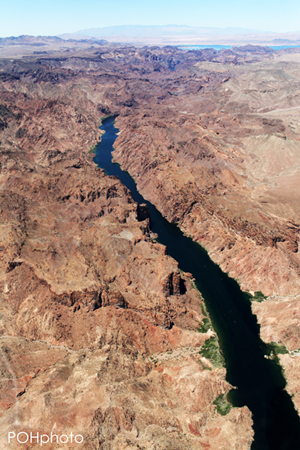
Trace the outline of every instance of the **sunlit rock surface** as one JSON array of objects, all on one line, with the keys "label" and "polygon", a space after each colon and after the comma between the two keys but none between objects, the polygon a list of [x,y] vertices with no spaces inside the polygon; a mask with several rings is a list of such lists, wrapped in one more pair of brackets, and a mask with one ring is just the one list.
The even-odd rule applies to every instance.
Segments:
[{"label": "sunlit rock surface", "polygon": [[[261,336],[267,342],[277,342],[292,352],[299,349],[298,296],[300,284],[299,237],[299,53],[295,50],[277,52],[253,46],[217,52],[210,50],[190,52],[168,47],[142,48],[107,46],[102,44],[90,49],[59,50],[15,60],[1,59],[0,66],[1,233],[0,237],[1,329],[1,448],[20,448],[7,446],[7,434],[15,423],[16,430],[83,434],[85,449],[170,448],[250,449],[252,436],[250,412],[245,408],[232,410],[225,416],[218,415],[213,401],[231,388],[225,381],[225,369],[213,367],[198,351],[212,331],[202,334],[197,331],[203,318],[200,295],[192,286],[189,277],[178,270],[177,263],[165,254],[164,247],[152,241],[148,222],[121,183],[94,166],[89,149],[100,140],[100,117],[115,114],[120,133],[115,145],[114,159],[133,176],[140,191],[171,221],[207,248],[211,258],[250,292],[261,291],[270,298],[261,303],[253,302],[253,309],[261,326]],[[285,353],[280,358],[295,405],[299,411],[298,355]]]}]

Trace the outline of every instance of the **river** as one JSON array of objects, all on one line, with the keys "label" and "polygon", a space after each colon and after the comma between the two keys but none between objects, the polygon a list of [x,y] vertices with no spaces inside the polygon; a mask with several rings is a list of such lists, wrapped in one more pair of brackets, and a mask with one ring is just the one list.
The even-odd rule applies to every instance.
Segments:
[{"label": "river", "polygon": [[190,238],[186,237],[176,225],[169,223],[151,203],[144,199],[137,190],[135,182],[127,172],[123,172],[118,164],[112,164],[112,158],[113,144],[117,136],[118,131],[114,126],[114,118],[105,119],[101,128],[105,133],[97,147],[94,162],[108,174],[118,176],[122,183],[129,189],[134,200],[139,203],[147,203],[150,212],[152,231],[158,234],[160,243],[166,245],[168,254],[178,261],[180,269],[193,274],[197,287],[203,296],[215,330],[219,337],[220,344],[226,364],[227,374],[226,380],[238,389],[232,390],[229,394],[229,399],[234,406],[248,406],[252,414],[255,435],[251,450],[300,450],[300,421],[290,397],[284,389],[285,381],[280,368],[274,361],[265,358],[266,354],[270,353],[270,349],[259,338],[259,327],[256,318],[252,313],[249,297],[241,291],[238,284],[221,271],[219,267],[213,263],[204,249]]}]

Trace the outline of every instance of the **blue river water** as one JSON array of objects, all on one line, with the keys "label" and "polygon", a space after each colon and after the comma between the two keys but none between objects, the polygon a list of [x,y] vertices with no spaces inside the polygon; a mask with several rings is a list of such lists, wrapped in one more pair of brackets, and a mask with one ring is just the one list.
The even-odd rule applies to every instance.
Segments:
[{"label": "blue river water", "polygon": [[135,182],[127,172],[122,171],[119,165],[112,163],[113,144],[117,136],[118,131],[114,125],[114,118],[110,118],[103,121],[102,129],[105,133],[97,147],[94,162],[108,174],[118,176],[122,183],[129,189],[134,200],[139,203],[147,203],[151,217],[151,230],[159,235],[159,242],[166,245],[168,254],[178,261],[180,269],[193,274],[197,287],[203,296],[214,327],[219,337],[220,345],[226,362],[227,376],[227,381],[237,388],[229,392],[229,400],[235,406],[242,406],[247,405],[252,414],[254,424],[255,438],[250,450],[300,450],[300,422],[290,397],[284,389],[285,383],[280,367],[272,360],[265,358],[265,355],[270,354],[270,348],[261,341],[259,335],[259,326],[251,310],[251,304],[248,295],[242,292],[236,282],[221,271],[219,267],[213,263],[204,249],[190,238],[186,237],[176,225],[169,223],[151,203],[145,200],[137,190]]}]

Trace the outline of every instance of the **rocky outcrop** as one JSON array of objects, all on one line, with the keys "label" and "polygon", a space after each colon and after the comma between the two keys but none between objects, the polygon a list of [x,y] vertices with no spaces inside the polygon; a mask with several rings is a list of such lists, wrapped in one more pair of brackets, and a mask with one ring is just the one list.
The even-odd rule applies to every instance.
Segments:
[{"label": "rocky outcrop", "polygon": [[172,124],[173,113],[166,111],[164,126],[158,127],[154,119],[141,116],[117,119],[121,133],[116,143],[114,159],[122,164],[122,168],[131,172],[145,198],[152,201],[170,221],[180,223],[183,230],[207,248],[211,257],[227,272],[239,281],[243,289],[253,291],[262,291],[267,295],[296,293],[299,288],[299,258],[298,253],[299,225],[293,220],[270,213],[267,207],[252,198],[252,191],[247,183],[246,170],[247,158],[242,147],[239,149],[237,145],[233,148],[226,142],[222,143],[213,131],[209,132],[199,124],[199,119],[194,122],[190,118],[181,125],[179,117]]},{"label": "rocky outcrop", "polygon": [[248,448],[251,443],[250,414],[246,409],[235,410],[223,418],[216,413],[213,402],[217,396],[228,391],[229,386],[224,379],[224,370],[216,369],[198,353],[210,333],[202,334],[196,331],[203,318],[199,293],[191,288],[189,279],[178,271],[176,262],[166,255],[164,246],[150,241],[148,219],[139,222],[137,206],[117,179],[104,176],[103,171],[89,166],[82,168],[54,169],[15,174],[13,178],[7,177],[2,196],[1,293],[1,356],[5,369],[2,375],[2,446],[6,449],[7,433],[13,431],[48,433],[53,430],[65,434],[73,431],[84,436],[84,449],[101,448],[104,443],[115,448],[143,446],[147,448],[155,441],[162,449],[167,446],[201,448],[202,444],[230,447],[236,428],[245,430],[242,436],[234,441],[241,448]]},{"label": "rocky outcrop", "polygon": [[[257,315],[260,326],[261,337],[267,343],[273,344],[276,343],[277,356],[283,369],[283,373],[287,383],[286,389],[291,396],[297,410],[300,414],[300,385],[299,381],[300,369],[300,356],[299,317],[300,303],[299,296],[281,297],[273,297],[265,299],[261,302],[253,301],[252,306],[253,313]],[[272,356],[274,357],[274,351]]]},{"label": "rocky outcrop", "polygon": [[[247,408],[233,408],[225,417],[219,414],[214,403],[216,398],[227,393],[231,387],[225,380],[225,368],[216,367],[199,353],[203,344],[214,332],[199,333],[198,329],[204,317],[201,295],[191,284],[191,276],[179,271],[177,263],[166,254],[165,247],[152,240],[147,207],[136,204],[117,178],[105,176],[104,171],[95,167],[89,149],[99,138],[100,114],[120,112],[124,118],[140,105],[140,99],[152,95],[141,88],[135,100],[128,92],[137,81],[135,66],[146,70],[142,84],[148,85],[147,76],[159,78],[156,62],[139,61],[142,51],[125,50],[122,59],[116,60],[117,50],[108,49],[93,59],[91,53],[71,58],[2,62],[0,117],[4,124],[0,132],[1,150],[0,287],[0,352],[3,368],[0,381],[1,427],[1,448],[21,448],[16,439],[8,445],[8,433],[83,435],[83,444],[72,444],[72,448],[99,449],[175,448],[249,449],[252,441],[251,414]],[[166,55],[174,50],[163,50],[160,71],[171,71],[166,64]],[[196,87],[188,80],[186,90],[190,92]],[[27,448],[40,448],[40,444],[34,441]],[[182,66],[190,64],[188,57],[182,59]],[[133,67],[126,66],[129,58]],[[57,448],[49,443],[46,448]],[[150,54],[160,53],[156,48]]]},{"label": "rocky outcrop", "polygon": [[[154,87],[151,105],[140,106],[136,115],[120,115],[116,121],[121,133],[115,145],[114,160],[131,173],[144,197],[151,201],[171,221],[179,223],[180,227],[208,250],[210,256],[224,271],[237,280],[243,289],[252,292],[261,291],[272,299],[260,304],[252,304],[261,326],[261,336],[267,342],[275,342],[286,347],[291,352],[299,348],[299,325],[292,304],[297,309],[297,297],[300,285],[299,234],[300,215],[299,204],[299,141],[298,100],[299,82],[297,57],[282,53],[274,56],[272,63],[265,64],[263,59],[258,66],[244,63],[232,68],[215,62],[198,62],[179,79],[175,77],[160,85],[168,86],[168,94],[156,96]],[[286,388],[293,396],[293,400],[299,412],[298,353],[283,354],[279,357],[288,383]]]}]

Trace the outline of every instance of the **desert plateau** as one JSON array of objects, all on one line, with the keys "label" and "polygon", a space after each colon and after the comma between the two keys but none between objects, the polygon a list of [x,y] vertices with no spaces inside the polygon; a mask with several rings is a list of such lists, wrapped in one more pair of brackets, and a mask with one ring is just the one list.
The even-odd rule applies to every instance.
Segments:
[{"label": "desert plateau", "polygon": [[[183,50],[172,46],[134,46],[109,43],[103,40],[63,40],[58,38],[24,36],[0,40],[0,358],[0,446],[2,450],[41,449],[36,439],[22,444],[15,438],[8,441],[9,433],[28,435],[80,435],[84,441],[64,444],[45,442],[43,449],[70,448],[88,450],[279,450],[293,447],[276,447],[276,421],[266,430],[265,447],[259,446],[255,433],[259,429],[249,405],[229,403],[236,386],[228,380],[230,362],[221,356],[225,339],[214,319],[193,267],[187,271],[167,247],[154,224],[147,201],[193,245],[200,244],[215,263],[245,299],[257,345],[262,347],[262,358],[280,375],[290,409],[298,421],[300,412],[300,269],[299,243],[300,223],[300,48],[276,50],[267,47],[248,45],[226,49]],[[144,201],[138,202],[126,184],[95,164],[110,119],[114,123],[113,162],[132,177]],[[223,318],[224,330],[232,325]],[[235,353],[235,343],[225,345]]]}]

